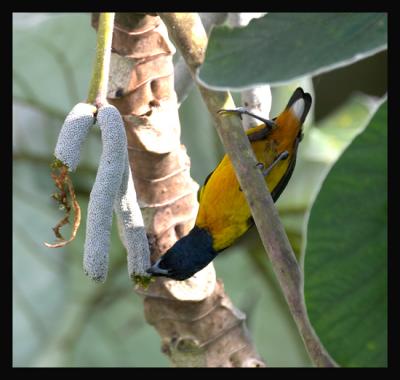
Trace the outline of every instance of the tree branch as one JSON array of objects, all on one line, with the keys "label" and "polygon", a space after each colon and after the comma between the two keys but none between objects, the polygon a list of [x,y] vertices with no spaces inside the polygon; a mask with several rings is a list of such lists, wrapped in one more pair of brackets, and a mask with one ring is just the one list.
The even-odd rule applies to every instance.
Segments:
[{"label": "tree branch", "polygon": [[[258,86],[247,89],[241,91],[241,95],[242,105],[249,111],[257,115],[261,115],[265,118],[269,118],[269,114],[271,109],[272,99],[270,85],[260,85]],[[265,13],[235,13],[228,13],[227,23],[233,27],[245,27],[252,19],[261,17],[265,15]],[[260,121],[248,115],[242,115],[243,124],[244,130],[257,126],[260,122]],[[251,59],[253,58],[249,57],[247,58]]]},{"label": "tree branch", "polygon": [[[118,107],[125,122],[131,168],[149,239],[153,262],[180,238],[188,233],[194,225],[197,208],[196,194],[198,186],[189,175],[190,162],[184,146],[180,143],[180,129],[176,96],[173,86],[173,68],[172,55],[176,50],[169,40],[166,27],[158,16],[133,13],[117,13],[115,20],[110,85],[108,101]],[[222,283],[216,281],[214,268],[212,264],[187,281],[180,282],[163,278],[156,279],[146,291],[137,289],[143,295],[146,320],[158,330],[162,340],[162,349],[176,366],[217,366],[232,367],[265,365],[255,350],[245,325],[245,316],[232,303],[223,288]],[[96,26],[96,15],[92,22]]]},{"label": "tree branch", "polygon": [[111,46],[115,13],[101,13],[99,17],[99,23],[97,35],[97,43],[95,64],[93,69],[91,82],[89,88],[89,92],[87,102],[95,105],[98,107],[106,101],[108,82],[110,67]]},{"label": "tree branch", "polygon": [[335,366],[334,362],[321,344],[311,325],[306,311],[303,293],[303,276],[278,215],[271,196],[265,184],[264,178],[256,166],[256,161],[249,142],[239,119],[235,117],[221,117],[216,112],[222,108],[234,108],[234,103],[229,93],[213,91],[200,84],[196,77],[197,70],[204,60],[207,43],[207,37],[198,15],[190,13],[162,13],[161,17],[167,26],[170,34],[177,47],[180,51],[197,83],[201,94],[213,119],[217,131],[223,145],[233,164],[238,180],[247,200],[264,246],[271,261],[275,273],[308,352],[315,365],[326,367]]},{"label": "tree branch", "polygon": [[[181,56],[174,66],[174,85],[175,91],[177,95],[178,101],[178,107],[182,104],[188,95],[194,83],[190,72],[183,58]],[[213,26],[221,24],[225,21],[227,17],[227,13],[218,12],[220,13],[200,13],[200,15],[204,28],[208,34],[211,30]]]}]

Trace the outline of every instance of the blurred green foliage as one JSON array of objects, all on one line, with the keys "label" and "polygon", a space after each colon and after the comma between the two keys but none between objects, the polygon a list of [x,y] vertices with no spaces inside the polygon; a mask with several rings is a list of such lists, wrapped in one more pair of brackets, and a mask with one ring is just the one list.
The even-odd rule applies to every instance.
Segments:
[{"label": "blurred green foliage", "polygon": [[[13,39],[13,321],[13,366],[143,366],[156,367],[169,366],[169,360],[161,353],[159,335],[144,321],[142,301],[133,290],[127,274],[125,254],[114,225],[109,277],[104,286],[92,282],[83,274],[82,261],[87,202],[101,152],[101,142],[98,130],[92,130],[84,147],[80,165],[72,177],[82,210],[82,224],[75,241],[64,249],[50,250],[43,245],[44,241],[53,242],[52,228],[61,216],[50,196],[54,189],[49,173],[54,146],[65,115],[75,103],[85,99],[95,50],[95,32],[90,26],[90,14],[14,14]],[[247,314],[249,328],[258,351],[270,366],[309,366],[310,362],[278,286],[256,230],[252,230],[215,260],[218,277],[223,279],[227,292],[235,304]],[[364,125],[370,113],[370,99],[364,95],[351,92],[347,101],[338,109],[325,109],[326,118],[314,125],[309,117],[304,140],[300,146],[299,157],[294,175],[277,205],[291,241],[299,256],[304,242],[304,218],[327,170]],[[223,150],[197,90],[193,90],[179,110],[182,127],[182,139],[191,158],[191,175],[200,184],[223,156]],[[310,78],[303,78],[287,86],[272,88],[274,102],[271,116],[275,116],[284,106],[293,88],[299,84],[312,91],[313,85]],[[322,100],[325,94],[314,90]]]}]

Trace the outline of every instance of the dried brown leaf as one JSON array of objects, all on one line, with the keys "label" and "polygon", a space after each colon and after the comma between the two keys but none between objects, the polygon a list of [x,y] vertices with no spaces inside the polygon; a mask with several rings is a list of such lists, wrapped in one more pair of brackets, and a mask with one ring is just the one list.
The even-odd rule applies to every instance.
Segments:
[{"label": "dried brown leaf", "polygon": [[[75,239],[81,220],[81,212],[79,204],[76,198],[76,196],[72,181],[68,174],[68,168],[65,164],[61,166],[53,165],[53,171],[51,176],[59,192],[52,195],[55,200],[58,201],[61,209],[65,209],[65,215],[57,224],[53,229],[53,230],[58,242],[52,244],[44,242],[45,245],[50,248],[58,248],[63,247]],[[70,223],[69,219],[72,207],[74,214],[74,221],[70,238],[67,240],[63,237],[60,231],[61,227]],[[72,206],[68,199],[68,198],[72,200]]]}]

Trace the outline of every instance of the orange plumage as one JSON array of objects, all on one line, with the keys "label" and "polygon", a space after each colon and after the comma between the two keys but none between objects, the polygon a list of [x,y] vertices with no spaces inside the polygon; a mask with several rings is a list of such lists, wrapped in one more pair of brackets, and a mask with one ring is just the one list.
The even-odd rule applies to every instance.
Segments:
[{"label": "orange plumage", "polygon": [[[218,252],[230,246],[252,226],[253,222],[249,206],[237,180],[232,164],[229,158],[226,154],[216,168],[207,178],[203,186],[199,191],[199,209],[194,228],[184,237],[175,243],[148,271],[157,276],[165,276],[179,280],[188,278],[201,269],[214,259]],[[261,164],[267,185],[271,193],[272,198],[276,201],[286,186],[294,169],[298,145],[302,137],[302,125],[311,105],[311,96],[298,87],[291,97],[285,110],[277,117],[272,122],[268,120],[256,127],[250,129],[246,132],[257,160]],[[248,111],[226,110],[223,113],[248,113]]]}]

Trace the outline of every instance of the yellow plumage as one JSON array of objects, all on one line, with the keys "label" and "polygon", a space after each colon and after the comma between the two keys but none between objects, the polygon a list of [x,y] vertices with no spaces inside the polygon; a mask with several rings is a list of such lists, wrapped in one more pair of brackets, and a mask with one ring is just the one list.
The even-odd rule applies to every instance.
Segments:
[{"label": "yellow plumage", "polygon": [[[241,191],[230,158],[226,154],[220,163],[200,190],[199,197],[200,204],[196,222],[197,227],[206,229],[213,238],[213,249],[219,251],[231,245],[237,238],[245,233],[252,226],[251,213],[243,192]],[[286,150],[289,152],[289,158],[278,163],[265,179],[270,192],[275,189],[288,169],[293,154],[296,154],[294,144],[295,139],[301,127],[301,121],[288,109],[275,119],[277,127],[269,133],[267,137],[250,141],[257,160],[267,168],[278,154]],[[248,136],[254,135],[267,127],[262,124],[250,129],[246,132]]]},{"label": "yellow plumage", "polygon": [[[230,158],[225,155],[217,167],[207,178],[199,193],[199,210],[194,228],[185,236],[176,242],[147,272],[155,276],[164,276],[178,280],[185,280],[203,268],[215,258],[220,251],[230,246],[253,225],[250,209],[238,182]],[[279,116],[272,121],[259,118],[266,123],[248,130],[247,134],[257,160],[261,165],[247,170],[262,170],[267,186],[271,193],[272,198],[276,201],[286,186],[294,169],[298,145],[302,136],[301,128],[312,102],[310,94],[305,93],[301,88],[297,88],[290,99],[286,108]],[[220,114],[239,113],[249,114],[248,110],[221,110]]]}]

